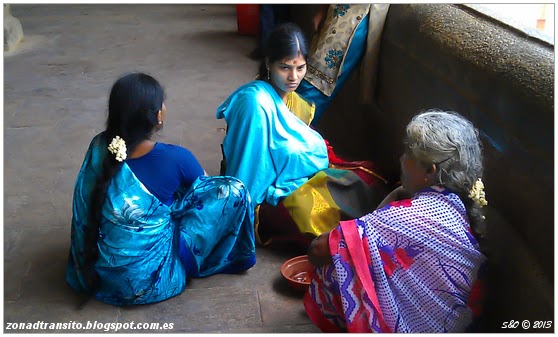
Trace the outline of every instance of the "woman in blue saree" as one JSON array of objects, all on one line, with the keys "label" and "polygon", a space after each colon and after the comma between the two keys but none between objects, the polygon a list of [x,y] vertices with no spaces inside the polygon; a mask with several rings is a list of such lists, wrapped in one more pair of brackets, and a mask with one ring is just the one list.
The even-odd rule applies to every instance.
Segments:
[{"label": "woman in blue saree", "polygon": [[350,218],[361,216],[373,210],[383,198],[387,182],[376,173],[373,164],[366,161],[348,162],[336,156],[328,142],[310,126],[315,114],[315,104],[302,98],[295,91],[307,72],[308,46],[298,25],[287,23],[278,26],[271,32],[263,50],[265,58],[260,67],[259,78],[238,88],[217,109],[217,118],[226,120],[227,132],[223,144],[223,155],[226,162],[225,174],[239,178],[244,183],[253,199],[256,215],[256,238],[260,244],[279,248],[283,246],[304,251],[313,238],[332,229],[332,225],[343,217]]},{"label": "woman in blue saree", "polygon": [[219,176],[207,177],[193,154],[183,147],[152,141],[152,135],[163,126],[166,111],[163,89],[155,79],[145,74],[130,74],[119,79],[111,90],[106,131],[93,137],[75,184],[69,260],[65,280],[74,290],[112,305],[131,305],[157,302],[178,295],[185,289],[188,278],[209,276],[218,273],[234,273],[246,270],[255,265],[254,221],[253,208],[249,194],[243,184],[236,178]]}]

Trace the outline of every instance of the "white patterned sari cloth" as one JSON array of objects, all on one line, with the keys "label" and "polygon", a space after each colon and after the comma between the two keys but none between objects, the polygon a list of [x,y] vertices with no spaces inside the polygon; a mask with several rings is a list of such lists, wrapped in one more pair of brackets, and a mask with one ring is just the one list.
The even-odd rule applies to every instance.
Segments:
[{"label": "white patterned sari cloth", "polygon": [[396,201],[361,218],[343,222],[330,233],[329,243],[333,264],[316,268],[309,290],[304,299],[305,308],[313,322],[325,332],[388,332],[411,333],[464,332],[479,312],[482,289],[482,283],[479,278],[485,258],[479,250],[478,244],[471,232],[464,205],[457,195],[444,188],[432,187],[418,193],[411,199]]}]

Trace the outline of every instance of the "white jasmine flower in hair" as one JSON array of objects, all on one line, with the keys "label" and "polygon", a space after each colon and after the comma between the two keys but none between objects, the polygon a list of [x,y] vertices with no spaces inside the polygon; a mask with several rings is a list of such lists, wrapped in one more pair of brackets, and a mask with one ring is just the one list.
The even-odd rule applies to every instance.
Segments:
[{"label": "white jasmine flower in hair", "polygon": [[485,194],[484,189],[484,185],[480,177],[478,179],[470,191],[469,196],[480,208],[488,204]]},{"label": "white jasmine flower in hair", "polygon": [[126,145],[124,140],[118,136],[116,136],[112,141],[108,147],[109,151],[116,156],[116,160],[120,162],[124,161],[127,157],[127,153],[126,152],[127,150]]}]

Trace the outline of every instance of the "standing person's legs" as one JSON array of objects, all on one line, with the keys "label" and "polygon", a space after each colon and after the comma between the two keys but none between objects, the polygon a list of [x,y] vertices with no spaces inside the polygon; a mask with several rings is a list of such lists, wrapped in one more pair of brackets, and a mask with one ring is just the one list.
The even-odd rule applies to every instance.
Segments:
[{"label": "standing person's legs", "polygon": [[259,4],[260,10],[259,14],[260,18],[260,37],[259,41],[260,47],[263,47],[263,44],[269,35],[269,34],[273,29],[275,25],[275,15],[273,5],[269,4]]},{"label": "standing person's legs", "polygon": [[264,44],[271,31],[279,24],[291,21],[290,20],[290,5],[286,4],[260,4],[259,8],[260,30],[256,49],[249,56],[254,59],[258,59],[263,57],[262,53]]},{"label": "standing person's legs", "polygon": [[273,5],[269,4],[259,4],[259,10],[260,30],[258,36],[257,45],[255,49],[251,52],[250,57],[253,59],[259,59],[263,57],[263,47],[266,39],[269,34],[275,25],[275,18]]},{"label": "standing person's legs", "polygon": [[275,26],[284,23],[291,21],[290,18],[290,5],[286,4],[274,4],[276,5],[271,5],[273,9],[274,18],[274,22]]}]

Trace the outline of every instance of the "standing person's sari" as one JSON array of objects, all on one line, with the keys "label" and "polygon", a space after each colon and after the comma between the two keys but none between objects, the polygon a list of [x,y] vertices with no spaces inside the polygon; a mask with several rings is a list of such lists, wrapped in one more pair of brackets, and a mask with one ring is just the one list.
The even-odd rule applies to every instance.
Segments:
[{"label": "standing person's sari", "polygon": [[218,273],[237,273],[248,269],[256,263],[253,222],[253,207],[247,190],[238,179],[231,177],[199,177],[190,188],[177,191],[171,208],[154,197],[137,178],[125,161],[108,186],[106,202],[103,207],[98,242],[99,257],[94,267],[99,277],[99,287],[91,294],[84,268],[85,231],[88,225],[88,213],[91,193],[108,151],[103,137],[100,133],[92,140],[77,178],[74,193],[70,251],[66,277],[68,284],[76,291],[92,295],[99,300],[114,305],[144,304],[161,301],[179,294],[186,288],[187,278],[208,276]]},{"label": "standing person's sari", "polygon": [[344,221],[330,233],[329,246],[334,264],[316,268],[309,289],[304,298],[305,309],[314,323],[324,332],[397,332],[401,333],[438,332],[464,332],[474,317],[479,314],[479,293],[482,288],[478,278],[485,258],[480,252],[477,242],[471,233],[464,205],[456,194],[442,188],[433,187],[418,193],[414,198],[394,202],[359,219]]},{"label": "standing person's sari", "polygon": [[365,103],[370,103],[374,92],[377,74],[379,51],[382,31],[390,4],[331,4],[328,9],[323,26],[313,39],[307,64],[308,72],[296,91],[304,98],[315,103],[316,107],[316,116],[311,125],[318,123],[329,104],[340,91],[355,69],[360,65],[360,72],[367,75],[361,79],[361,100]]},{"label": "standing person's sari", "polygon": [[223,152],[226,163],[225,174],[237,177],[246,185],[256,206],[256,236],[259,243],[266,245],[295,245],[303,249],[307,247],[313,237],[330,230],[343,218],[355,218],[372,211],[384,197],[384,180],[375,173],[371,162],[346,162],[335,156],[331,147],[319,134],[309,126],[314,115],[315,107],[299,97],[296,93],[288,93],[286,105],[272,86],[264,81],[256,80],[237,89],[217,110],[217,118],[224,118],[227,123],[227,132],[223,144]]}]

